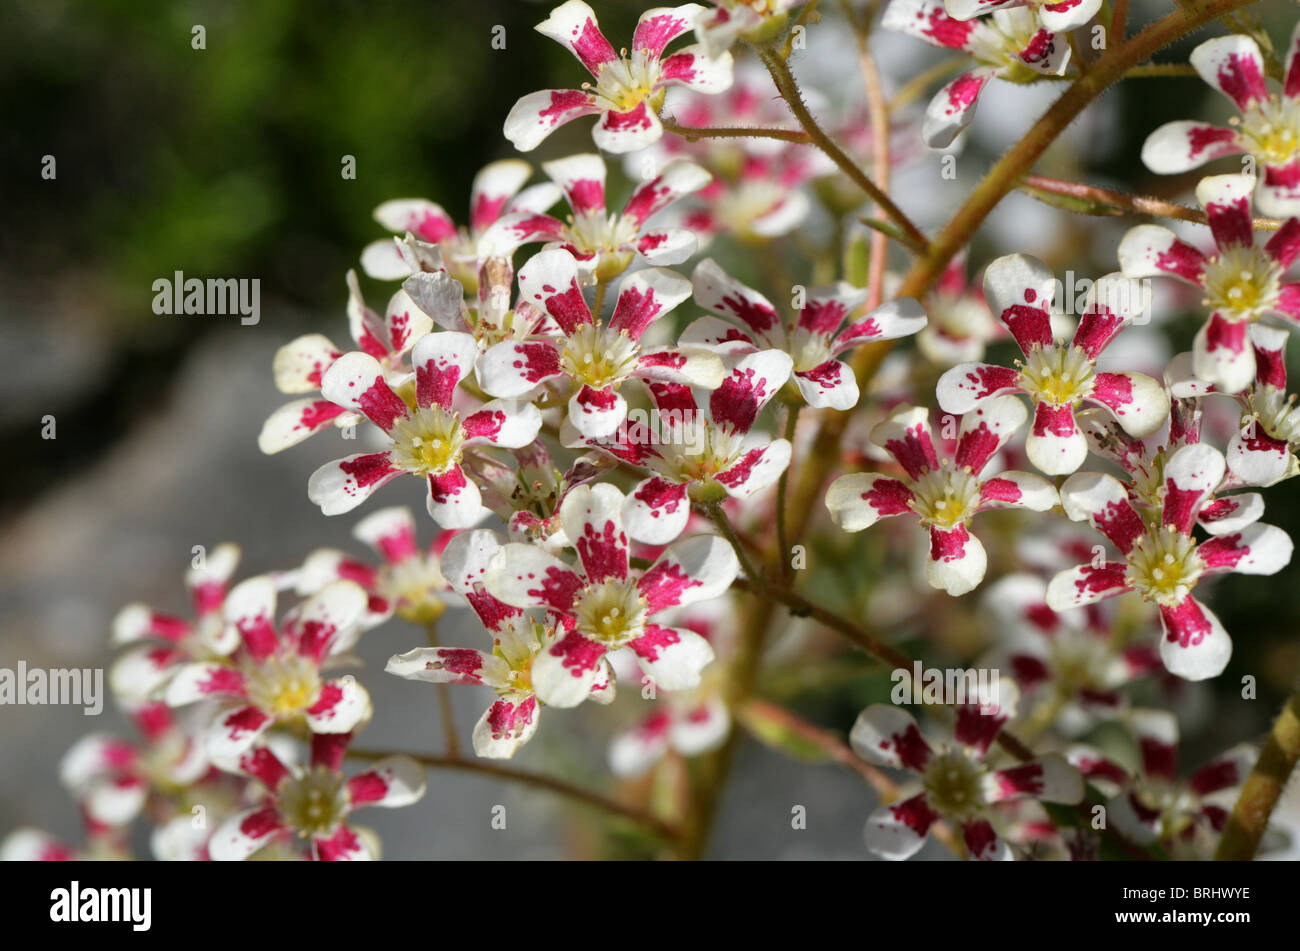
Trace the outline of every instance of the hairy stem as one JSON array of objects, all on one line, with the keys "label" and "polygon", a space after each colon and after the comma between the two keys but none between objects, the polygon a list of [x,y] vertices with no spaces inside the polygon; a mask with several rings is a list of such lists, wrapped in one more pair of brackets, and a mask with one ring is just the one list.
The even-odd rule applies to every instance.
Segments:
[{"label": "hairy stem", "polygon": [[722,507],[721,502],[707,506],[709,516],[735,551],[746,580],[751,584],[763,587],[763,576],[755,567],[750,558],[747,550]]},{"label": "hairy stem", "polygon": [[660,119],[665,130],[679,135],[692,142],[707,138],[765,138],[804,144],[811,144],[812,140],[808,133],[801,130],[791,130],[775,128],[745,127],[701,127],[683,126],[670,119]]},{"label": "hairy stem", "polygon": [[771,75],[779,93],[815,145],[819,148],[901,228],[914,250],[924,249],[928,243],[926,237],[877,184],[870,179],[856,164],[820,127],[802,99],[802,94],[786,62],[770,51],[761,51],[759,55]]},{"label": "hairy stem", "polygon": [[912,658],[895,648],[878,640],[860,625],[837,613],[821,607],[802,595],[785,586],[768,583],[760,585],[743,584],[738,581],[735,587],[749,591],[760,597],[779,603],[787,607],[797,616],[810,617],[841,635],[871,655],[892,668],[911,668]]},{"label": "hairy stem", "polygon": [[1110,20],[1110,37],[1117,42],[1123,42],[1127,31],[1128,0],[1114,0]]},{"label": "hairy stem", "polygon": [[[1208,224],[1208,217],[1204,211],[1153,197],[1133,195],[1081,183],[1063,181],[1044,176],[1030,174],[1024,177],[1021,184],[1031,189],[1083,200],[1114,209],[1203,224]],[[1259,230],[1276,230],[1281,227],[1282,221],[1266,218],[1254,218],[1254,227]]]},{"label": "hairy stem", "polygon": [[666,841],[677,841],[681,835],[681,830],[642,810],[624,804],[595,792],[546,775],[507,767],[480,760],[461,759],[457,757],[390,751],[378,751],[350,749],[347,756],[371,762],[395,755],[406,756],[431,769],[450,769],[477,773],[549,791],[577,802],[582,803],[612,815],[633,821]]},{"label": "hairy stem", "polygon": [[1133,67],[1124,74],[1123,78],[1181,77],[1190,77],[1198,75],[1193,67],[1189,64],[1167,63],[1149,63]]},{"label": "hairy stem", "polygon": [[[885,193],[889,192],[891,170],[888,110],[885,99],[883,83],[869,48],[868,34],[863,32],[859,34],[859,61],[863,79],[872,136],[873,175],[880,188]],[[874,231],[871,238],[866,307],[872,310],[883,301],[885,271],[888,257],[888,243],[884,233]]]}]

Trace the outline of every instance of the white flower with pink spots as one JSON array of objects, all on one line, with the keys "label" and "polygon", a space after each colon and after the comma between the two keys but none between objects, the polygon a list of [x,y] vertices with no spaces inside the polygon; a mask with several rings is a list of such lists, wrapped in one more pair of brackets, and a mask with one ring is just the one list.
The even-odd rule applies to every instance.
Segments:
[{"label": "white flower with pink spots", "polygon": [[[563,638],[563,627],[539,620],[526,610],[506,604],[488,592],[485,583],[490,563],[504,548],[498,535],[485,529],[458,534],[448,545],[443,557],[451,588],[464,595],[494,642],[491,651],[444,647],[417,648],[389,659],[386,669],[391,674],[422,682],[481,685],[493,688],[497,696],[473,729],[473,746],[477,755],[487,758],[509,758],[533,736],[539,724],[541,702],[533,683],[533,669],[538,657],[554,648]],[[600,661],[586,698],[606,705],[615,698],[615,682],[607,660]]]},{"label": "white flower with pink spots", "polygon": [[610,212],[607,207],[605,163],[598,154],[580,154],[542,164],[545,171],[561,189],[572,212],[566,220],[539,213],[518,213],[504,216],[485,233],[482,243],[493,255],[509,255],[525,244],[545,242],[545,249],[566,249],[578,262],[584,286],[595,281],[607,281],[623,273],[638,255],[651,265],[675,265],[695,254],[699,239],[687,228],[650,226],[652,216],[709,184],[711,174],[695,163],[682,160],[669,161],[653,176],[636,186],[621,211]]},{"label": "white flower with pink spots", "polygon": [[516,543],[507,544],[490,562],[485,578],[486,591],[505,603],[523,609],[542,608],[557,616],[561,638],[533,661],[531,675],[534,690],[543,703],[566,708],[582,702],[605,674],[603,660],[608,652],[628,647],[655,682],[668,691],[697,687],[702,669],[714,659],[708,642],[689,629],[662,626],[656,616],[669,609],[717,597],[729,587],[740,568],[734,552],[723,539],[708,534],[686,538],[669,547],[642,573],[629,568],[629,540],[621,516],[626,498],[614,485],[578,486],[567,495],[560,510],[565,532],[580,561],[575,568],[535,547]]},{"label": "white flower with pink spots", "polygon": [[979,14],[964,2],[947,1],[950,7],[961,6],[961,18],[953,9],[945,9],[945,0],[892,0],[884,13],[883,26],[940,48],[967,52],[975,61],[976,67],[952,80],[937,93],[927,107],[922,134],[927,146],[946,149],[974,118],[979,96],[989,81],[995,78],[1021,83],[1064,74],[1072,51],[1067,37],[1058,31],[1063,27],[1048,25],[1048,6],[1016,6],[1004,4],[986,19],[971,19]]},{"label": "white flower with pink spots", "polygon": [[1189,56],[1191,65],[1205,82],[1232,102],[1242,114],[1230,120],[1230,128],[1193,120],[1180,120],[1164,124],[1149,135],[1142,149],[1142,160],[1151,171],[1162,174],[1181,174],[1222,157],[1244,153],[1252,156],[1261,172],[1254,184],[1255,202],[1264,214],[1279,218],[1300,217],[1300,24],[1292,33],[1285,55],[1285,71],[1279,92],[1270,91],[1264,58],[1255,39],[1236,33],[1211,39],[1198,45]]},{"label": "white flower with pink spots", "polygon": [[1089,448],[1075,418],[1075,411],[1085,402],[1097,403],[1113,414],[1127,433],[1140,438],[1154,433],[1167,419],[1170,401],[1161,383],[1142,373],[1098,371],[1097,359],[1120,331],[1142,315],[1149,307],[1149,291],[1139,283],[1113,273],[1096,281],[1086,294],[1079,323],[1070,342],[1055,340],[1052,328],[1057,282],[1043,263],[1027,255],[1014,254],[997,259],[985,271],[984,288],[989,307],[1015,339],[1025,357],[1012,368],[978,363],[958,364],[944,373],[937,386],[938,405],[947,413],[965,413],[1005,394],[1024,393],[1030,397],[1036,410],[1025,448],[1033,465],[1047,475],[1074,473],[1084,462]]},{"label": "white flower with pink spots", "polygon": [[1163,506],[1144,518],[1132,501],[1127,486],[1105,473],[1078,473],[1066,481],[1060,491],[1062,506],[1073,521],[1087,520],[1115,546],[1122,560],[1096,560],[1059,573],[1049,585],[1047,602],[1054,610],[1065,610],[1131,591],[1158,606],[1164,632],[1160,645],[1161,656],[1170,672],[1189,680],[1208,679],[1224,671],[1232,652],[1232,642],[1218,617],[1192,594],[1202,578],[1229,572],[1260,575],[1275,574],[1290,562],[1294,544],[1283,530],[1253,521],[1199,542],[1192,533],[1199,516],[1222,482],[1227,467],[1223,455],[1211,446],[1191,443],[1172,451],[1162,464]]},{"label": "white flower with pink spots", "polygon": [[373,242],[366,247],[361,256],[362,267],[370,277],[383,280],[403,279],[413,270],[402,251],[401,237],[408,234],[439,248],[449,274],[473,291],[484,256],[480,250],[481,239],[490,227],[504,215],[515,213],[544,213],[560,199],[559,189],[547,182],[524,189],[533,168],[520,159],[505,159],[488,164],[478,172],[471,185],[469,222],[467,226],[459,226],[439,204],[420,198],[392,199],[375,208],[374,219],[396,237]]},{"label": "white flower with pink spots", "polygon": [[871,441],[889,453],[903,472],[900,477],[877,473],[854,473],[838,477],[827,490],[826,505],[837,525],[845,531],[856,532],[870,527],[883,518],[907,514],[917,517],[929,535],[926,577],[930,584],[954,596],[970,592],[983,580],[988,560],[983,544],[967,529],[974,516],[989,509],[1016,508],[1046,512],[1058,503],[1055,487],[1039,475],[1013,471],[989,473],[990,462],[1028,418],[1023,405],[1012,396],[991,400],[962,417],[954,458],[940,460],[935,450],[927,409],[903,405],[872,430]]},{"label": "white flower with pink spots", "polygon": [[695,320],[681,335],[682,343],[714,349],[721,353],[742,354],[771,348],[788,353],[792,360],[792,380],[809,407],[847,410],[858,404],[858,384],[849,366],[837,358],[866,343],[898,339],[916,333],[925,326],[926,316],[917,301],[906,298],[890,301],[864,314],[856,313],[867,298],[867,291],[842,282],[824,287],[798,288],[794,318],[786,322],[766,297],[727,274],[716,262],[709,258],[698,264],[692,277],[696,303],[715,314]]},{"label": "white flower with pink spots", "polygon": [[[989,749],[1014,709],[1014,697],[1005,695],[987,706],[957,705],[952,740],[936,749],[923,735],[915,719],[905,710],[886,704],[875,704],[860,713],[849,736],[853,751],[867,761],[917,774],[920,790],[904,791],[902,801],[876,809],[867,820],[864,832],[867,848],[881,858],[900,861],[911,857],[922,847],[933,824],[942,819],[957,825],[969,857],[978,860],[1008,860],[1014,857],[1009,846],[998,834],[990,818],[990,808],[999,803],[1021,799],[1070,804],[1078,803],[1084,795],[1083,781],[1078,771],[1057,754],[999,769],[987,762]],[[1001,683],[1002,694],[1015,693],[1009,682]]]},{"label": "white flower with pink spots", "polygon": [[386,434],[391,448],[375,452],[354,454],[321,467],[309,479],[308,496],[327,515],[342,514],[355,508],[382,486],[401,475],[410,474],[426,481],[428,513],[444,528],[472,527],[486,515],[478,488],[461,467],[463,455],[477,447],[521,447],[533,442],[541,426],[541,415],[535,406],[497,399],[474,408],[457,401],[459,383],[471,372],[479,353],[477,342],[468,334],[444,331],[424,335],[413,349],[414,386],[405,386],[401,397],[389,384],[379,363],[366,353],[354,352],[341,357],[325,375],[321,390],[331,401],[363,414]]},{"label": "white flower with pink spots", "polygon": [[666,88],[677,85],[708,93],[723,92],[732,82],[732,58],[726,51],[712,58],[697,44],[665,56],[665,47],[693,28],[704,8],[696,3],[650,9],[641,15],[634,33],[631,52],[617,52],[600,30],[593,10],[581,0],[566,0],[535,28],[568,49],[592,75],[595,83],[584,83],[581,89],[543,90],[521,97],[505,119],[504,134],[519,151],[532,151],[557,128],[584,115],[600,115],[591,135],[598,148],[611,153],[631,152],[656,142],[664,132],[658,114]]},{"label": "white flower with pink spots", "polygon": [[653,268],[635,272],[621,281],[614,309],[607,322],[592,312],[582,293],[576,260],[565,250],[543,251],[528,261],[520,271],[521,295],[550,316],[562,333],[518,342],[504,342],[489,349],[478,363],[478,376],[486,392],[502,398],[526,398],[542,387],[567,400],[569,423],[585,438],[612,436],[626,417],[628,405],[621,391],[627,380],[716,388],[722,382],[723,366],[718,356],[705,348],[692,346],[654,348],[641,344],[647,330],[691,295],[691,283],[669,269]]},{"label": "white flower with pink spots", "polygon": [[345,778],[341,767],[351,737],[348,733],[312,736],[310,765],[287,764],[268,746],[260,745],[243,753],[238,760],[238,771],[261,783],[266,791],[261,803],[228,819],[213,834],[208,848],[216,861],[237,861],[251,858],[264,850],[281,851],[280,857],[325,861],[361,861],[379,858],[377,836],[349,824],[354,810],[365,807],[395,808],[412,804],[423,797],[425,786],[423,766],[406,756],[394,756],[383,759],[366,770]]},{"label": "white flower with pink spots", "polygon": [[1252,178],[1237,174],[1206,177],[1199,182],[1195,192],[1207,215],[1217,251],[1208,256],[1161,225],[1139,225],[1126,234],[1118,250],[1120,266],[1127,277],[1169,276],[1204,290],[1203,304],[1211,314],[1194,339],[1193,366],[1194,374],[1223,392],[1234,393],[1248,387],[1255,375],[1254,351],[1249,340],[1249,327],[1264,316],[1277,315],[1291,322],[1300,321],[1300,282],[1286,281],[1285,274],[1300,254],[1300,218],[1291,217],[1261,245],[1256,236],[1251,210]]},{"label": "white flower with pink spots", "polygon": [[243,582],[232,590],[224,606],[226,626],[238,637],[239,646],[228,658],[218,662],[190,662],[181,667],[168,683],[165,699],[173,707],[211,699],[222,702],[206,735],[207,754],[217,761],[239,757],[275,724],[303,727],[313,733],[349,733],[370,718],[372,710],[368,692],[351,675],[327,679],[324,675],[327,664],[353,646],[369,600],[364,590],[353,581],[334,581],[295,607],[276,624],[277,591],[269,578],[262,575]]}]

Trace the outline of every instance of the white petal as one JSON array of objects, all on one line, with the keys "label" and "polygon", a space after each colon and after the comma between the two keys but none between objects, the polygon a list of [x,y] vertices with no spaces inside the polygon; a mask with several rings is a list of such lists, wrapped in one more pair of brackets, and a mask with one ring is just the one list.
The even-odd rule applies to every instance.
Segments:
[{"label": "white petal", "polygon": [[352,732],[358,725],[370,718],[372,710],[369,694],[352,676],[348,675],[322,684],[319,698],[307,712],[306,723],[313,733],[339,734]]}]

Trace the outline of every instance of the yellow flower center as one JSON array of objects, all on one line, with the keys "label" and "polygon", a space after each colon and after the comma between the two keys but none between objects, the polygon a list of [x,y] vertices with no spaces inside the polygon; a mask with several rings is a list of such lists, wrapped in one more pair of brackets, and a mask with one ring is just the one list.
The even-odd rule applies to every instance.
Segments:
[{"label": "yellow flower center", "polygon": [[625,380],[635,367],[639,347],[626,333],[616,332],[597,324],[588,324],[568,337],[561,356],[561,366],[573,378],[598,390]]},{"label": "yellow flower center", "polygon": [[440,406],[435,405],[413,412],[409,417],[396,423],[392,431],[394,457],[397,464],[408,471],[422,475],[443,473],[459,462],[464,439],[458,414],[446,411]]},{"label": "yellow flower center", "polygon": [[657,112],[663,98],[663,91],[654,94],[654,88],[660,77],[660,62],[648,51],[638,50],[601,65],[593,93],[610,109],[621,114],[630,111],[648,99],[652,100],[648,107]]},{"label": "yellow flower center", "polygon": [[348,802],[346,788],[340,775],[324,767],[314,767],[300,778],[287,781],[281,789],[278,805],[281,815],[300,837],[326,838],[338,829],[348,813]]},{"label": "yellow flower center", "polygon": [[648,610],[648,603],[640,594],[634,582],[630,579],[625,581],[611,580],[589,587],[581,596],[576,612],[578,629],[585,635],[614,647],[621,646],[641,635],[644,631]]},{"label": "yellow flower center", "polygon": [[1232,247],[1207,263],[1204,276],[1206,295],[1203,304],[1227,318],[1236,321],[1254,321],[1276,307],[1281,288],[1281,268],[1273,261],[1252,248]]},{"label": "yellow flower center", "polygon": [[1022,384],[1031,395],[1054,406],[1074,406],[1089,394],[1095,367],[1084,351],[1071,345],[1035,347],[1025,361],[1019,363]]},{"label": "yellow flower center", "polygon": [[1283,100],[1275,96],[1263,102],[1258,102],[1245,112],[1241,118],[1231,120],[1232,125],[1238,125],[1247,150],[1266,163],[1284,163],[1290,161],[1300,149],[1300,104],[1290,97]]},{"label": "yellow flower center", "polygon": [[319,669],[309,658],[291,655],[286,657],[270,657],[246,667],[245,672],[247,691],[250,701],[259,708],[282,718],[301,714],[315,699],[320,688]]},{"label": "yellow flower center", "polygon": [[955,469],[952,464],[945,461],[940,469],[925,472],[914,482],[913,489],[914,499],[911,506],[924,523],[948,529],[964,522],[974,514],[979,497],[979,482],[974,474],[964,469]]},{"label": "yellow flower center", "polygon": [[975,815],[983,808],[984,800],[981,788],[982,769],[964,751],[954,748],[932,757],[921,776],[930,806],[947,817],[958,819]]},{"label": "yellow flower center", "polygon": [[1166,526],[1161,526],[1139,539],[1128,556],[1127,580],[1145,599],[1164,606],[1176,606],[1186,598],[1205,569],[1205,564],[1197,552],[1197,544],[1194,539]]},{"label": "yellow flower center", "polygon": [[517,667],[513,667],[508,676],[508,687],[510,691],[529,692],[533,690],[531,675],[532,658],[530,658]]}]

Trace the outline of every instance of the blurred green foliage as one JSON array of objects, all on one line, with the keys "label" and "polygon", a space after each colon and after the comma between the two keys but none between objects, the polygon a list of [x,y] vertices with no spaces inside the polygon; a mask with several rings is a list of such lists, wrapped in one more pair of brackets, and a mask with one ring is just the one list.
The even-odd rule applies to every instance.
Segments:
[{"label": "blurred green foliage", "polygon": [[[572,85],[581,73],[563,49],[532,32],[546,7],[524,2],[397,2],[390,0],[273,0],[264,3],[18,0],[0,11],[0,91],[6,103],[5,174],[0,196],[12,224],[1,240],[5,270],[31,281],[73,274],[92,281],[103,311],[95,317],[121,322],[121,331],[160,332],[147,309],[150,282],[179,268],[190,274],[261,277],[264,297],[338,313],[344,296],[342,276],[365,243],[381,234],[369,215],[382,200],[419,195],[443,202],[457,220],[465,217],[469,183],[479,166],[512,152],[501,132],[502,119],[518,95],[547,84]],[[636,6],[620,2],[608,18],[612,30],[630,31]],[[56,182],[40,181],[39,160],[49,153],[59,162]],[[356,156],[356,180],[345,180],[340,174],[344,155]],[[505,28],[505,49],[492,49],[493,29]],[[203,26],[205,49],[192,48],[194,25]]]}]

